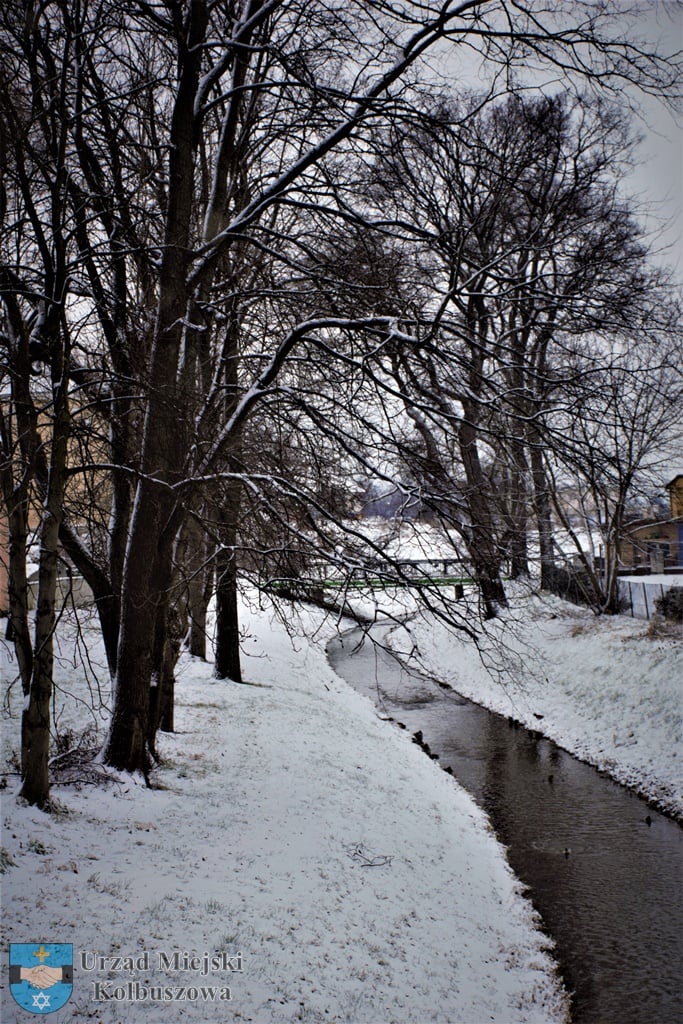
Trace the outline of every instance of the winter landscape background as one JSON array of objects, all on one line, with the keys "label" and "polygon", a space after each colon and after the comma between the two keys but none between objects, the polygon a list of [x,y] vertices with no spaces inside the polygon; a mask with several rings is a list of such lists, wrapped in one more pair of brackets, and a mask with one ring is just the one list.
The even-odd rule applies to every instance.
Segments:
[{"label": "winter landscape background", "polygon": [[[0,584],[2,711],[3,1014],[13,1020],[17,983],[54,1019],[315,1021],[340,1024],[565,1021],[571,1011],[551,945],[484,812],[397,724],[334,674],[324,645],[353,626],[424,672],[425,686],[465,695],[507,717],[511,728],[550,738],[681,822],[680,578],[683,565],[683,402],[680,227],[681,4],[479,0],[15,0],[0,11]],[[62,1010],[50,1011],[50,963],[33,971],[13,959],[13,943],[71,943],[75,954],[74,995]]]}]

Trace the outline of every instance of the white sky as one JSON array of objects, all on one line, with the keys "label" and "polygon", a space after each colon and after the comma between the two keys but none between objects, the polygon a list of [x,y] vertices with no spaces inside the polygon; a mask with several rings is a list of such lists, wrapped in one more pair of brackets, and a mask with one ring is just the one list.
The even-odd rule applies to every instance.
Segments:
[{"label": "white sky", "polygon": [[[628,182],[639,205],[650,210],[646,223],[653,236],[654,247],[660,254],[660,261],[674,268],[679,281],[683,286],[683,121],[678,122],[671,112],[655,97],[645,96],[634,89],[628,91],[630,102],[641,109],[643,115],[634,124],[634,133],[644,136],[638,152],[639,164]],[[641,39],[670,55],[683,49],[683,3],[679,0],[644,0],[639,4],[618,0],[609,0],[614,13],[623,12],[624,34]],[[488,76],[480,73],[480,61],[472,50],[458,48],[456,62],[452,58],[451,43],[435,49],[430,61],[437,76],[457,90],[458,86],[482,87]],[[539,72],[538,83],[547,82],[547,76]],[[568,14],[571,14],[572,0],[565,0]],[[529,73],[529,82],[537,77],[533,71]],[[626,17],[627,7],[631,13]]]},{"label": "white sky", "polygon": [[[643,128],[646,136],[641,147],[642,164],[633,177],[634,190],[647,202],[653,204],[653,214],[666,223],[660,243],[668,249],[662,260],[676,268],[679,280],[683,281],[683,135],[682,126],[663,105],[652,98],[641,98],[645,121]],[[683,48],[683,5],[673,0],[662,2],[650,1],[643,4],[643,32],[650,40],[660,41],[663,51],[672,53]]]}]

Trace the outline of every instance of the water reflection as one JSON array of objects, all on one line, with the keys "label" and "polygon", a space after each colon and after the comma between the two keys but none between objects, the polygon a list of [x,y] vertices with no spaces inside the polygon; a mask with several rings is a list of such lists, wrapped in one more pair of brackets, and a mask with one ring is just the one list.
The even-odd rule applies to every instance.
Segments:
[{"label": "water reflection", "polygon": [[414,733],[418,728],[443,767],[448,766],[488,814],[501,840],[508,846],[510,863],[517,876],[529,886],[531,897],[556,945],[556,953],[572,997],[575,1024],[681,1024],[682,1015],[683,913],[683,830],[637,797],[564,752],[553,743],[438,687],[418,673],[406,672],[388,653],[367,643],[358,649],[353,636],[329,645],[329,658],[336,671]]}]

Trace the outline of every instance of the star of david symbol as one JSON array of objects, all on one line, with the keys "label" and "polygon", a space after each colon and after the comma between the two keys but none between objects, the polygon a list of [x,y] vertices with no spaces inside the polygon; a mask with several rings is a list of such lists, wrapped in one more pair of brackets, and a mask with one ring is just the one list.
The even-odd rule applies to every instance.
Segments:
[{"label": "star of david symbol", "polygon": [[9,991],[14,1001],[22,1010],[34,1015],[54,1014],[68,1002],[73,993],[73,945],[68,943],[9,943]]}]

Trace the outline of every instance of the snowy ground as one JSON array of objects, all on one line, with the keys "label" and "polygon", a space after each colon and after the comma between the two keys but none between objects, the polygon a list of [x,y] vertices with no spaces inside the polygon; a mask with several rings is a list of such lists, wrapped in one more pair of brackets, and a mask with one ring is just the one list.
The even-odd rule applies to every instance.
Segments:
[{"label": "snowy ground", "polygon": [[[156,774],[157,789],[147,789],[125,775],[105,789],[90,785],[54,789],[63,812],[50,816],[16,802],[16,776],[9,776],[3,802],[3,845],[5,850],[3,958],[7,963],[7,941],[73,943],[76,964],[74,993],[68,1005],[50,1015],[53,1021],[140,1022],[325,1022],[329,1024],[485,1024],[551,1024],[564,1020],[566,1003],[532,913],[483,814],[463,791],[332,672],[321,648],[300,639],[293,647],[283,628],[267,613],[253,610],[245,616],[246,686],[213,681],[208,666],[185,658],[179,673],[176,734],[161,737],[164,765]],[[83,647],[74,653],[65,620],[58,672],[63,692],[96,691],[93,673],[83,671]],[[176,951],[199,955],[223,951],[235,958],[203,976],[200,970],[170,971],[159,957]],[[61,732],[82,722],[84,707],[65,697],[59,701]],[[11,998],[3,968],[3,1022],[27,1019]],[[91,954],[136,958],[91,969]],[[18,720],[4,720],[4,737],[16,744]],[[163,1002],[149,998],[183,988],[186,999]],[[103,656],[94,642],[88,644],[95,674]],[[7,678],[15,671],[4,650],[0,669]],[[301,624],[309,634],[316,624],[309,618]]]},{"label": "snowy ground", "polygon": [[[397,650],[417,653],[423,669],[449,684],[462,695],[538,730],[572,753],[644,795],[663,810],[683,821],[683,636],[680,630],[623,616],[595,617],[592,613],[551,597],[521,596],[513,600],[511,611],[505,618],[505,653],[501,647],[502,624],[493,623],[482,654],[492,672],[487,672],[473,645],[458,638],[431,618],[418,616],[410,622],[408,636],[405,630],[394,631],[392,643]],[[501,668],[508,670],[505,679],[498,673]]]}]

